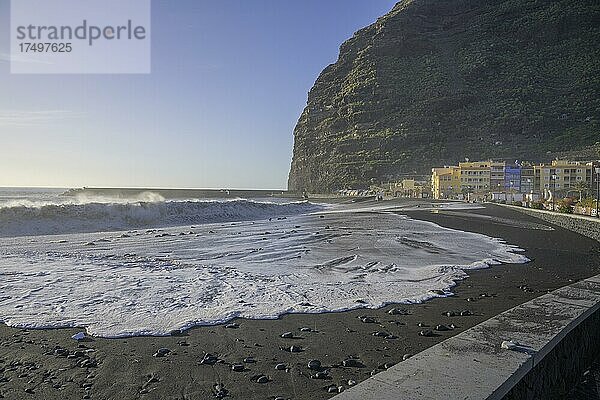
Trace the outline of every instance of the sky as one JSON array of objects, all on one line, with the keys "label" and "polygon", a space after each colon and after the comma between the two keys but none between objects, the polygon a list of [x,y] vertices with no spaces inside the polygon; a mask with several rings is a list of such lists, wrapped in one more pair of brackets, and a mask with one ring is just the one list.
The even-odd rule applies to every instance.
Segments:
[{"label": "sky", "polygon": [[117,187],[243,188],[282,189],[286,187],[293,146],[293,129],[306,103],[307,94],[322,69],[337,59],[340,45],[357,30],[372,23],[392,8],[396,1],[389,0],[152,0],[152,73],[136,75],[11,75],[7,56],[10,46],[10,0],[0,0],[0,186],[80,187],[84,186]]}]

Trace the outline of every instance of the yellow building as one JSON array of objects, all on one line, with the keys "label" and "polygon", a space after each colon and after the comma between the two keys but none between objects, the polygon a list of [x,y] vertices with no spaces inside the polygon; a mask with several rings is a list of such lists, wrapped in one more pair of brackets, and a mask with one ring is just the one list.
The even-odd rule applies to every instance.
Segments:
[{"label": "yellow building", "polygon": [[550,165],[544,164],[534,166],[534,182],[541,193],[550,193],[559,192],[566,194],[574,189],[578,183],[585,182],[591,185],[592,177],[592,163],[579,162],[564,160],[554,160]]},{"label": "yellow building", "polygon": [[460,183],[461,189],[465,189],[472,193],[490,192],[491,166],[491,161],[482,161],[480,162],[465,162],[459,163],[460,175]]},{"label": "yellow building", "polygon": [[415,180],[413,179],[403,179],[401,185],[402,183],[402,188],[406,191],[413,191],[415,188]]},{"label": "yellow building", "polygon": [[460,167],[452,166],[451,167],[437,168],[432,168],[432,193],[434,199],[443,199],[452,197],[461,192]]},{"label": "yellow building", "polygon": [[391,194],[395,197],[402,197],[421,198],[429,192],[424,186],[425,182],[419,181],[411,178],[409,179],[404,179],[400,182],[390,183],[390,190]]},{"label": "yellow building", "polygon": [[[563,160],[556,160],[549,164],[514,166],[508,166],[503,162],[484,161],[472,162],[463,162],[456,166],[432,169],[432,193],[434,198],[441,199],[455,197],[462,197],[458,195],[474,194],[476,198],[496,192],[508,192],[506,181],[513,174],[518,177],[515,186],[517,191],[523,193],[542,193],[546,199],[556,192],[563,196],[579,192],[578,184],[584,182],[591,186],[594,163]],[[513,183],[511,179],[511,191]]]}]

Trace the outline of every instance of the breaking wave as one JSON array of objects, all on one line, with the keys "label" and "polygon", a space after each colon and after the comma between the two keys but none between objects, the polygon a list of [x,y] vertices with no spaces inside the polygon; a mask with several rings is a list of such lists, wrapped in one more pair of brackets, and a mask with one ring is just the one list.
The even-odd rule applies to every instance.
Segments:
[{"label": "breaking wave", "polygon": [[302,214],[323,210],[323,206],[307,202],[273,203],[240,199],[224,201],[211,200],[163,201],[159,199],[151,199],[156,201],[91,202],[56,204],[19,204],[0,207],[0,237],[24,236],[100,232],[197,224],[256,220]]}]

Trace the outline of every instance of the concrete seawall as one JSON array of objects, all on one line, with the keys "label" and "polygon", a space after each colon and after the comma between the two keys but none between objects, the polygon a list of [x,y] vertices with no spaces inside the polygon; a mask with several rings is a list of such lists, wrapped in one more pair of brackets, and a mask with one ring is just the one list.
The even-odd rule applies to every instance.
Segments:
[{"label": "concrete seawall", "polygon": [[561,227],[591,238],[600,241],[600,219],[592,217],[570,214],[561,214],[554,212],[544,210],[540,210],[508,205],[499,205],[543,220]]},{"label": "concrete seawall", "polygon": [[600,275],[562,288],[511,309],[418,354],[336,396],[335,400],[390,399],[398,400],[437,399],[543,399],[563,398],[582,373],[600,353]]}]

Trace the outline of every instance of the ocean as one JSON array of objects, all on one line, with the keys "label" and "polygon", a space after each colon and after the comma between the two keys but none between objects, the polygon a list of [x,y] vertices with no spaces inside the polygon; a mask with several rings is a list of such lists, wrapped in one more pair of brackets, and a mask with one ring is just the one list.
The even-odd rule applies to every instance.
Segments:
[{"label": "ocean", "polygon": [[[360,205],[316,203],[254,193],[255,197],[242,198],[231,192],[213,191],[200,197],[149,190],[97,192],[56,189],[0,189],[0,320],[10,326],[36,328],[63,327],[84,327],[92,336],[119,337],[141,335],[167,335],[173,330],[225,322],[235,317],[258,318],[276,318],[286,313],[317,313],[346,310],[361,307],[374,308],[390,303],[411,303],[449,295],[457,280],[465,278],[468,270],[503,263],[523,263],[528,261],[517,248],[497,238],[449,229],[402,215],[402,208],[392,203],[373,203]],[[474,207],[465,203],[418,207],[461,209]]]}]

